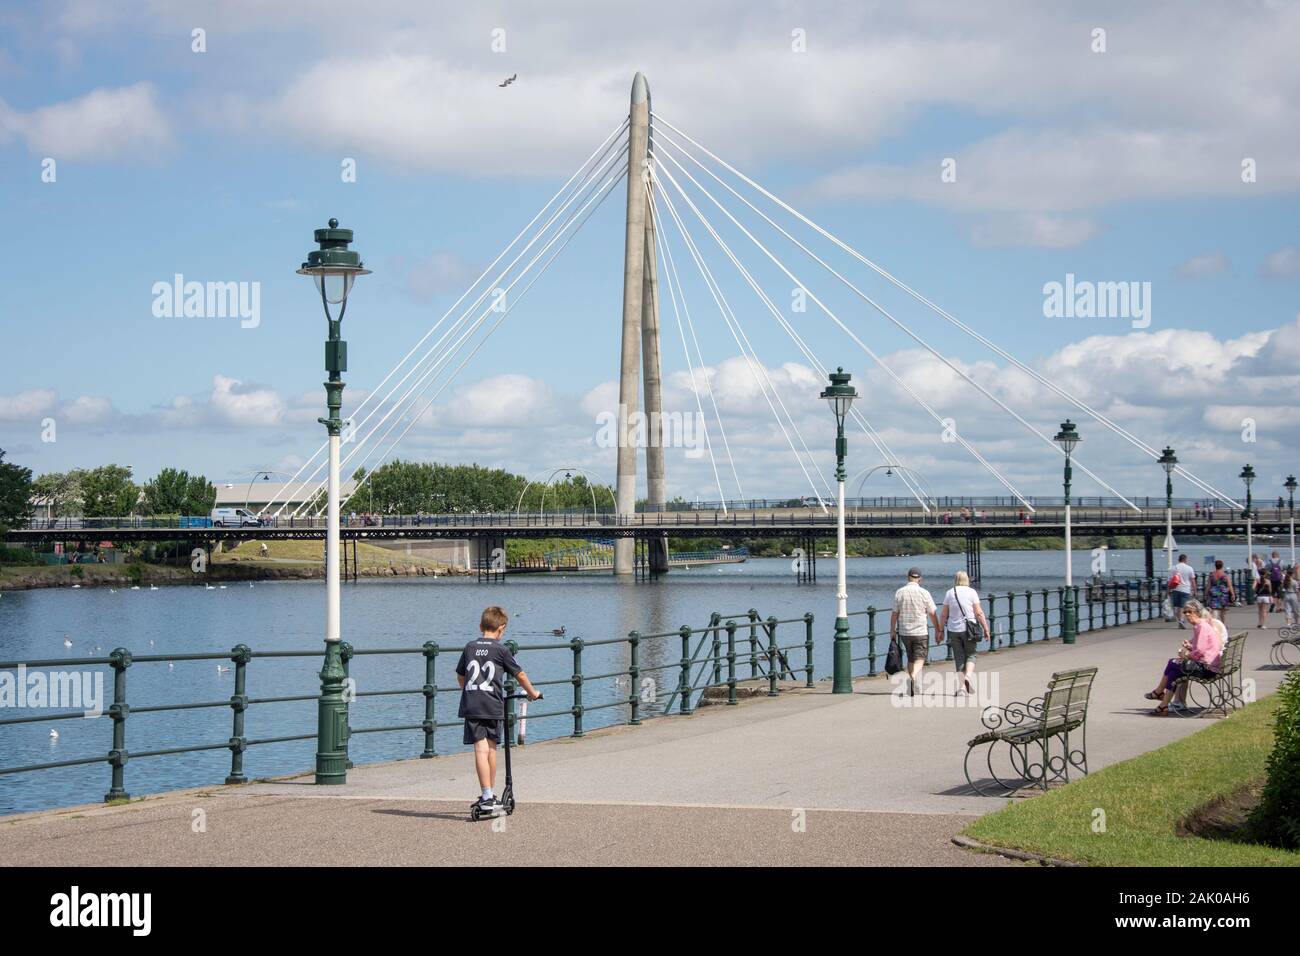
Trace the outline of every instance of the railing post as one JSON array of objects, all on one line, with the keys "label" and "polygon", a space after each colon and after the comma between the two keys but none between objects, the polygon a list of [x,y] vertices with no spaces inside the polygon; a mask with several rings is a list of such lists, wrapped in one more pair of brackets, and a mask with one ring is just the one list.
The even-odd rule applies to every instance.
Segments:
[{"label": "railing post", "polygon": [[737,626],[734,621],[728,621],[726,625],[727,639],[728,683],[728,705],[734,705],[738,703],[736,692],[736,632]]},{"label": "railing post", "polygon": [[[356,696],[355,683],[350,676],[350,662],[354,655],[354,648],[348,641],[342,641],[340,648],[341,657],[344,675],[343,698],[345,705],[355,703]],[[345,769],[351,769],[355,766],[350,758],[350,709],[349,711],[348,723],[349,727],[349,733],[343,735],[341,745],[345,758]]]},{"label": "railing post", "polygon": [[1007,592],[1008,606],[1008,647],[1015,647],[1015,592]]},{"label": "railing post", "polygon": [[811,611],[804,614],[805,630],[805,640],[804,644],[806,656],[806,680],[805,687],[810,688],[814,687],[813,676],[813,661],[814,647],[813,628],[814,616]]},{"label": "railing post", "polygon": [[756,678],[758,674],[757,637],[757,623],[759,616],[756,610],[751,608],[748,612],[749,624],[750,666],[751,671],[750,676],[751,679]]},{"label": "railing post", "polygon": [[245,714],[248,704],[248,698],[246,692],[246,667],[252,656],[251,649],[246,645],[240,644],[231,649],[231,659],[235,666],[234,692],[230,700],[233,716],[232,734],[229,744],[231,752],[231,771],[225,781],[226,785],[247,783],[247,779],[243,770],[243,755],[247,747],[245,735]]},{"label": "railing post", "polygon": [[573,655],[573,702],[572,711],[574,719],[573,737],[584,737],[583,724],[583,695],[582,654],[584,643],[581,638],[574,638],[569,642]]},{"label": "railing post", "polygon": [[641,722],[639,712],[640,695],[639,678],[639,648],[640,636],[638,632],[634,630],[629,633],[628,638],[630,650],[629,677],[630,687],[630,713],[629,724],[638,726]]},{"label": "railing post", "polygon": [[130,799],[124,788],[124,767],[129,758],[125,745],[125,727],[129,711],[127,700],[126,670],[132,663],[131,651],[119,647],[110,652],[110,662],[114,672],[114,699],[108,711],[113,721],[112,748],[108,756],[112,767],[112,778],[111,789],[105,796],[105,802]]},{"label": "railing post", "polygon": [[711,648],[713,661],[712,685],[721,684],[721,636],[719,628],[720,620],[720,613],[715,611],[710,615],[709,626],[711,630],[712,640]]},{"label": "railing post", "polygon": [[873,606],[869,606],[867,610],[868,622],[868,657],[869,667],[868,676],[876,676],[877,672],[876,660],[877,662],[876,647],[877,636],[876,627],[876,617],[877,609]]},{"label": "railing post", "polygon": [[436,756],[435,734],[436,726],[436,663],[439,647],[436,642],[429,641],[422,646],[425,659],[425,681],[422,690],[425,700],[425,711],[422,726],[425,737],[424,748],[420,756],[425,759]]},{"label": "railing post", "polygon": [[769,686],[768,697],[778,696],[777,665],[777,619],[772,615],[767,619],[768,641],[768,656]]},{"label": "railing post", "polygon": [[679,630],[681,641],[681,650],[679,688],[680,699],[679,712],[684,715],[691,713],[690,700],[690,681],[689,677],[690,659],[690,639],[692,631],[689,626],[683,625]]}]

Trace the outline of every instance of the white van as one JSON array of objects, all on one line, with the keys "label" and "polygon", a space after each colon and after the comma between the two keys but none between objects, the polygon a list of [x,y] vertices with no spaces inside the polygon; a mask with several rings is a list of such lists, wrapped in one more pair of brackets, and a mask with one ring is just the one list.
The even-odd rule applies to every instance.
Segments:
[{"label": "white van", "polygon": [[257,527],[261,525],[261,520],[253,513],[243,508],[214,508],[210,515],[213,527],[243,527],[250,526]]}]

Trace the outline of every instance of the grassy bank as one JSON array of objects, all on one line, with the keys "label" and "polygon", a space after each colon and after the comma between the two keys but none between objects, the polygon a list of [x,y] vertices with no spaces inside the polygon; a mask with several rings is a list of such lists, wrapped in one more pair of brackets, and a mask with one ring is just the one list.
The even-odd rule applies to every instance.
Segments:
[{"label": "grassy bank", "polygon": [[[1199,809],[1216,801],[1227,801],[1264,778],[1266,761],[1272,745],[1277,696],[1269,696],[1191,736],[1131,760],[1115,764],[1067,786],[1002,809],[975,822],[964,832],[981,843],[1033,852],[1050,857],[1102,866],[1229,866],[1300,865],[1300,854],[1258,845],[1179,834],[1179,827]],[[1094,832],[1098,809],[1104,813],[1104,832]]]}]

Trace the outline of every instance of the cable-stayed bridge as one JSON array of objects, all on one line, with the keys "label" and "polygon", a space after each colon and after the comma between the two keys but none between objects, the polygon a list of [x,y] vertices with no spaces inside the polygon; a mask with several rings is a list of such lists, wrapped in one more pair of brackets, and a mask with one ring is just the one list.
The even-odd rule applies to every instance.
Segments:
[{"label": "cable-stayed bridge", "polygon": [[[355,501],[369,480],[487,343],[611,194],[623,184],[626,204],[614,514],[437,516],[411,520],[389,517],[381,527],[343,533],[420,537],[595,536],[615,538],[615,573],[633,572],[638,540],[653,571],[667,568],[667,536],[824,535],[832,521],[833,483],[812,452],[787,397],[774,383],[748,329],[754,314],[772,320],[804,362],[825,380],[832,366],[815,347],[814,338],[830,334],[854,347],[939,427],[977,469],[1001,486],[1016,515],[969,526],[942,523],[940,502],[856,403],[849,416],[882,461],[890,464],[914,504],[914,514],[849,514],[849,536],[925,533],[934,536],[973,535],[974,570],[978,565],[978,538],[990,534],[1057,535],[1064,529],[1049,507],[1045,512],[953,424],[952,409],[937,407],[872,347],[873,334],[858,313],[876,316],[942,365],[1021,434],[1046,447],[1043,473],[1054,474],[1064,453],[1031,410],[1016,410],[867,291],[855,270],[882,281],[945,325],[944,346],[951,352],[958,337],[991,353],[1073,413],[1096,423],[1148,460],[1161,461],[1157,448],[1020,359],[815,222],[651,107],[649,85],[639,72],[633,82],[628,115],[591,153],[552,197],[352,411],[343,435],[345,472],[366,471],[350,495]],[[731,509],[726,500],[745,499],[742,456],[734,454],[695,320],[715,312],[743,358],[754,385],[808,487],[796,498],[812,509]],[[703,433],[703,443],[722,507],[716,514],[669,512],[662,434],[638,435],[639,428],[663,429],[661,314],[672,319]],[[222,530],[228,537],[315,537],[324,532],[326,443],[286,482],[284,498],[269,503],[267,528]],[[1164,538],[1165,512],[1124,495],[1076,455],[1071,462],[1115,507],[1079,512],[1074,523],[1081,534],[1137,533]],[[1220,517],[1177,519],[1173,526],[1191,535],[1244,531],[1240,504],[1180,463],[1174,470],[1181,487],[1220,506]],[[795,320],[777,303],[772,283],[800,291],[810,307]],[[752,292],[759,308],[732,305],[723,276]],[[637,511],[637,450],[645,447],[645,504]],[[122,525],[112,536],[149,536],[165,530]],[[707,292],[703,301],[688,302],[686,273]],[[854,303],[853,314],[834,304],[828,286]],[[58,529],[31,529],[12,536],[49,534]]]}]

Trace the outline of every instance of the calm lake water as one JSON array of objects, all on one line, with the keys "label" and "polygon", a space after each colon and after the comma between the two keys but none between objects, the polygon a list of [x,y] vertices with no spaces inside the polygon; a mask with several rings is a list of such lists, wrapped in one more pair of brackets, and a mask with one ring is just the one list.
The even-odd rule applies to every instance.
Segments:
[{"label": "calm lake water", "polygon": [[[431,640],[449,650],[437,659],[438,686],[453,687],[459,647],[474,636],[482,607],[498,602],[512,614],[507,636],[522,645],[520,660],[534,681],[567,680],[573,669],[570,650],[527,650],[528,645],[674,631],[681,626],[703,627],[714,610],[736,615],[755,607],[763,617],[796,618],[811,610],[816,615],[814,677],[830,676],[836,563],[819,558],[817,583],[798,584],[788,558],[675,571],[649,585],[599,576],[514,576],[504,583],[480,584],[472,579],[402,579],[343,585],[343,633],[354,648],[412,648]],[[324,617],[324,582],[261,583],[216,589],[176,587],[155,590],[55,589],[4,593],[0,598],[0,661],[68,658],[68,670],[102,674],[106,706],[112,701],[112,669],[78,664],[78,658],[103,657],[118,645],[138,654],[226,653],[241,642],[256,651],[311,650],[313,658],[254,659],[248,666],[248,693],[252,699],[317,692]],[[423,718],[424,657],[414,653],[357,657],[351,665],[358,692],[405,688],[415,693],[361,698],[351,706],[351,759],[359,763],[417,756],[424,746],[422,731],[356,733],[368,727],[419,723]],[[111,746],[111,719],[101,718],[0,726],[0,768],[103,755]],[[233,673],[219,671],[216,661],[134,664],[127,670],[128,702],[133,707],[227,700],[234,690]],[[110,784],[110,768],[105,763],[0,776],[0,814],[101,801]],[[850,611],[888,606],[909,565],[921,566],[937,600],[965,561],[961,554],[849,560]],[[229,706],[165,713],[133,713],[126,724],[128,751],[224,742],[232,735]],[[228,749],[129,760],[125,788],[133,795],[222,782],[230,769]],[[983,593],[1056,587],[1063,578],[1062,552],[985,551]],[[251,740],[315,732],[316,704],[305,701],[251,705],[244,734]],[[314,740],[249,747],[244,770],[251,779],[313,768]],[[627,667],[627,646],[619,644],[584,650],[584,675],[607,674]],[[641,668],[676,662],[681,655],[676,636],[642,643]],[[628,695],[628,684],[602,678],[584,686],[587,708]],[[572,717],[529,718],[530,741],[571,733]],[[1118,576],[1141,576],[1141,551],[1112,551],[1107,566]],[[534,713],[568,709],[573,693],[568,683],[545,687],[546,700],[533,706]],[[1199,573],[1205,555],[1217,554],[1241,565],[1243,545],[1186,547]],[[587,713],[585,729],[626,721],[628,708],[620,705]],[[438,753],[463,753],[458,725],[437,731]],[[457,696],[450,692],[438,695],[437,720],[454,722]],[[660,703],[676,684],[677,670],[657,671]],[[801,623],[777,631],[782,645],[803,642]],[[1075,553],[1076,581],[1087,576],[1092,558],[1088,552]],[[0,717],[35,716],[49,710],[6,707]],[[865,617],[854,618],[853,634],[865,632]],[[805,660],[800,650],[790,656],[797,667]],[[474,792],[467,762],[467,794]],[[748,676],[747,657],[738,676]]]}]

